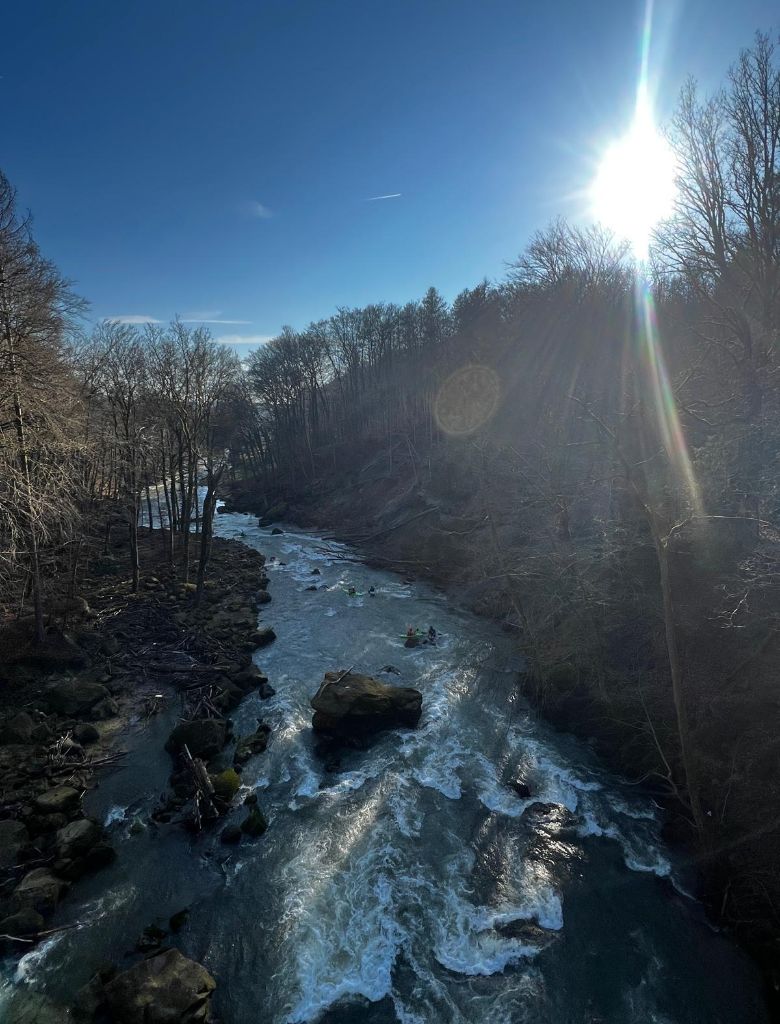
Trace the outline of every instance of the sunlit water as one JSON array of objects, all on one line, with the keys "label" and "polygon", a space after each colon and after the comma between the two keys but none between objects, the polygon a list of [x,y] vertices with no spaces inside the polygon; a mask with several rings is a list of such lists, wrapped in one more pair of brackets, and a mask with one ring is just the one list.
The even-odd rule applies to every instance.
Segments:
[{"label": "sunlit water", "polygon": [[[660,840],[654,806],[602,770],[585,745],[547,730],[513,692],[519,661],[514,643],[494,625],[457,610],[431,589],[344,559],[347,550],[295,532],[273,537],[249,516],[218,516],[217,531],[267,553],[273,603],[263,608],[262,621],[273,624],[279,640],[255,656],[278,692],[269,702],[250,696],[235,714],[237,736],[253,731],[260,715],[274,727],[268,750],[248,763],[242,776],[247,787],[257,787],[271,826],[264,838],[224,848],[215,832],[193,839],[176,827],[149,826],[148,813],[166,784],[171,762],[162,749],[175,709],[134,731],[127,768],[106,778],[89,799],[90,812],[108,822],[121,848],[117,864],[76,887],[54,922],[81,921],[85,927],[59,934],[24,959],[0,991],[0,1017],[41,998],[65,1000],[106,960],[122,961],[145,926],[190,905],[189,923],[174,941],[185,953],[205,963],[219,981],[214,1006],[224,1024],[292,1024],[303,1021],[522,1024],[760,1024],[765,1018],[757,972],[738,950],[708,927]],[[400,672],[379,676],[423,691],[423,715],[419,729],[388,732],[370,750],[349,753],[339,773],[327,774],[314,754],[309,701],[327,670],[350,667],[375,674],[390,664]],[[440,644],[407,651],[402,636],[408,624],[440,630]],[[535,800],[559,806],[540,815],[505,784],[518,777],[529,783]],[[348,597],[350,584],[363,596]]]}]

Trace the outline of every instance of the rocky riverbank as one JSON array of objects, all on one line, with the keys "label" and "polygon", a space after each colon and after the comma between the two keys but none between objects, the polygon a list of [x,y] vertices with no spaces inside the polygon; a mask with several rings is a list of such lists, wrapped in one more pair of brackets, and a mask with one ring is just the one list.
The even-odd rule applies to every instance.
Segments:
[{"label": "rocky riverbank", "polygon": [[[135,595],[125,577],[123,541],[92,559],[79,585],[80,596],[54,603],[44,645],[32,643],[29,620],[6,621],[0,634],[0,774],[0,939],[4,956],[20,956],[57,928],[50,920],[60,902],[84,875],[97,871],[123,852],[110,846],[101,824],[85,815],[82,800],[89,789],[100,784],[101,771],[121,770],[126,729],[173,706],[180,718],[168,741],[172,761],[171,790],[154,813],[157,823],[207,828],[230,804],[238,790],[242,765],[249,757],[265,749],[269,728],[260,721],[256,733],[237,739],[230,768],[209,765],[232,739],[228,715],[250,691],[271,697],[273,689],[253,660],[254,651],[275,639],[271,626],[258,626],[258,610],[270,602],[262,555],[233,541],[215,538],[203,599],[198,605],[194,585],[170,568],[158,536],[141,531],[141,587]],[[148,967],[146,983],[159,999],[167,976],[175,989],[185,974],[197,988],[204,979],[169,956],[159,971]],[[252,793],[238,839],[265,831],[265,820]],[[209,985],[202,995],[181,1003],[182,1020],[206,1019]],[[161,957],[171,935],[140,936],[136,952]],[[110,1006],[122,978],[101,980]],[[158,1020],[127,1011],[113,1017],[117,1020]],[[80,1003],[87,1015],[94,999],[85,997]]]}]

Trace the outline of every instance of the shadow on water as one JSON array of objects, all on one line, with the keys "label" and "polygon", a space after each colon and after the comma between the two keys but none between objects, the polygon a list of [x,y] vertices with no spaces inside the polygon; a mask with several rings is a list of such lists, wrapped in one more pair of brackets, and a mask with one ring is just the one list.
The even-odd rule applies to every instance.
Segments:
[{"label": "shadow on water", "polygon": [[[320,1022],[326,1024],[373,1024],[481,1021],[490,1024],[758,1024],[766,1020],[758,973],[740,951],[708,927],[698,907],[684,895],[675,867],[659,839],[654,807],[602,771],[585,744],[554,734],[534,719],[512,688],[520,662],[510,640],[498,628],[456,609],[428,588],[341,558],[345,550],[306,534],[269,535],[245,515],[221,515],[217,529],[267,553],[273,600],[262,612],[280,639],[256,656],[278,692],[270,702],[248,697],[234,715],[236,735],[252,732],[260,715],[274,727],[268,750],[245,765],[243,782],[258,789],[270,823],[266,837],[229,850],[213,834],[192,838],[176,828],[149,824],[149,812],[171,769],[162,747],[171,721],[161,717],[134,732],[128,767],[106,778],[90,799],[92,812],[123,838],[117,864],[77,887],[55,923],[83,922],[27,956],[1,994],[9,1014],[41,996],[64,1001],[106,960],[122,961],[146,926],[190,906],[189,922],[174,940],[183,952],[205,963],[219,981],[214,1008],[225,1024]],[[345,755],[338,772],[328,774],[314,752],[308,702],[326,671],[351,666],[386,678],[422,689],[425,713],[417,730],[386,733],[371,749]],[[408,625],[439,630],[440,643],[407,651],[402,643]],[[521,797],[508,783],[527,783],[531,796]]]}]

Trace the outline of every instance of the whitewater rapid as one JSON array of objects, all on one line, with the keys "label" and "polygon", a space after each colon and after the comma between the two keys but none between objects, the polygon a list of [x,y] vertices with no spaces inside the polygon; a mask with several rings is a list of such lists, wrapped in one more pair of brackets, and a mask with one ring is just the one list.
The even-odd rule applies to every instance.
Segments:
[{"label": "whitewater rapid", "polygon": [[[234,714],[236,735],[252,732],[260,716],[273,727],[268,750],[245,765],[242,792],[256,789],[270,822],[266,837],[228,850],[212,834],[195,839],[150,825],[148,816],[171,768],[161,749],[167,720],[138,729],[127,770],[109,778],[90,796],[91,810],[122,840],[118,864],[76,888],[57,919],[90,924],[62,934],[24,959],[1,992],[8,1008],[39,996],[63,1000],[106,959],[121,960],[145,926],[189,905],[190,919],[176,944],[208,967],[219,982],[214,1006],[225,1024],[336,1022],[536,1024],[758,1024],[765,1019],[758,975],[740,952],[708,927],[695,903],[685,896],[685,873],[661,843],[654,804],[604,771],[587,746],[542,726],[516,692],[520,661],[515,641],[493,625],[457,609],[430,588],[364,567],[347,548],[298,532],[272,536],[247,515],[219,515],[216,531],[265,552],[273,602],[262,609],[262,621],[273,625],[279,640],[255,656],[277,691],[269,702],[250,696]],[[423,716],[418,729],[390,731],[367,750],[347,753],[338,772],[328,773],[314,751],[309,701],[326,671],[350,667],[423,692]],[[439,644],[405,650],[402,636],[408,625],[439,630]],[[508,783],[526,782],[532,795],[521,799]]]}]

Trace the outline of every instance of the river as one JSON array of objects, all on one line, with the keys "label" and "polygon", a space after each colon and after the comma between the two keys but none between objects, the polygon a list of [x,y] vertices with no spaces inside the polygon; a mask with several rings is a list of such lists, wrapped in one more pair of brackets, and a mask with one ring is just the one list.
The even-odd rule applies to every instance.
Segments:
[{"label": "river", "polygon": [[[767,1020],[758,972],[740,950],[708,926],[698,905],[685,895],[686,875],[660,841],[654,804],[603,770],[587,745],[546,728],[515,693],[519,659],[514,641],[495,625],[458,609],[433,589],[346,559],[348,550],[296,531],[273,537],[248,515],[219,515],[215,531],[265,552],[273,602],[262,609],[262,622],[274,625],[279,640],[255,655],[278,693],[269,702],[250,695],[234,715],[237,736],[252,732],[260,715],[274,728],[268,750],[245,765],[243,782],[257,788],[270,825],[264,838],[225,848],[215,832],[192,838],[177,828],[149,825],[148,814],[166,784],[171,760],[162,750],[176,707],[131,732],[126,769],[107,776],[87,800],[90,813],[109,824],[121,853],[115,865],[76,886],[53,923],[81,922],[87,926],[61,933],[24,958],[0,990],[0,1018],[32,1021],[40,999],[66,1000],[104,961],[122,961],[144,928],[189,905],[190,919],[175,941],[182,951],[207,965],[219,983],[213,1006],[223,1024],[391,1024],[759,1024]],[[391,680],[423,691],[423,717],[416,731],[389,731],[368,750],[348,753],[337,773],[327,773],[313,751],[309,701],[325,671],[351,667]],[[406,650],[402,638],[408,624],[439,630],[439,644]],[[521,800],[506,783],[516,778],[528,783],[533,797]]]}]

